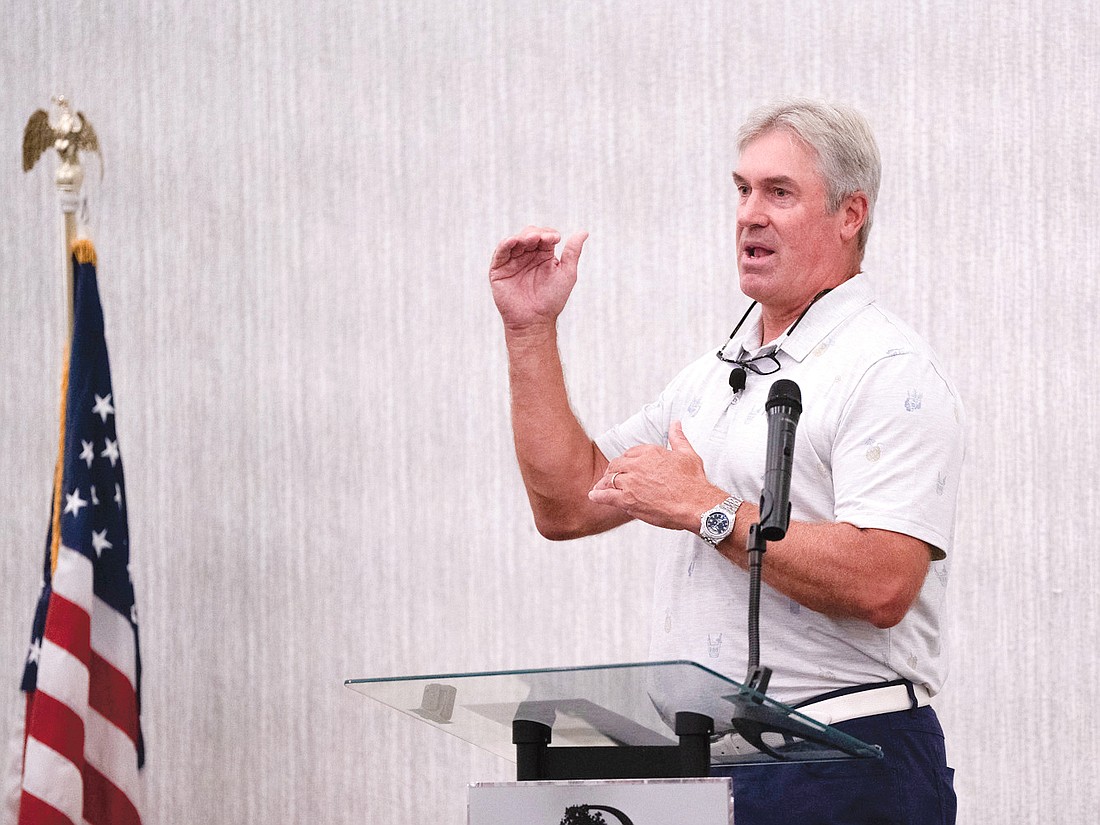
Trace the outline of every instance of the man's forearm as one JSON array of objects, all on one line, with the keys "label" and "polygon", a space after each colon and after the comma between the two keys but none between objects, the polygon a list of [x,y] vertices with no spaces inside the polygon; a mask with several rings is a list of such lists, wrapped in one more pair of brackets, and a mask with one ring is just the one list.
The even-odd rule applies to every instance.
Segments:
[{"label": "man's forearm", "polygon": [[579,422],[569,403],[557,342],[556,328],[552,323],[520,330],[506,329],[511,397],[511,412],[516,454],[539,533],[551,539],[566,539],[604,531],[629,519],[619,511],[590,502],[588,493],[608,463]]},{"label": "man's forearm", "polygon": [[[837,618],[858,618],[883,628],[895,625],[902,619],[918,595],[927,573],[930,558],[929,545],[913,537],[885,530],[862,529],[847,523],[812,523],[792,521],[784,540],[769,545],[764,557],[762,578],[770,586],[812,610]],[[747,543],[749,526],[759,520],[759,508],[745,501],[738,509],[735,532],[718,547],[721,553],[743,569],[748,567]]]}]

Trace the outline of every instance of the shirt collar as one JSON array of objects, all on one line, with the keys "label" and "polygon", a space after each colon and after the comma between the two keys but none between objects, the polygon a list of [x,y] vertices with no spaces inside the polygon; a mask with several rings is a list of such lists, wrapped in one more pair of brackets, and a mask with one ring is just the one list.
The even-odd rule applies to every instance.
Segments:
[{"label": "shirt collar", "polygon": [[[791,335],[783,340],[778,349],[800,363],[831,332],[846,319],[875,300],[873,289],[867,276],[861,274],[853,277],[834,288],[814,303]],[[753,355],[770,351],[774,347],[770,343],[763,348],[755,346],[761,335],[761,313],[758,307],[750,319],[750,326],[737,340],[741,353]]]}]

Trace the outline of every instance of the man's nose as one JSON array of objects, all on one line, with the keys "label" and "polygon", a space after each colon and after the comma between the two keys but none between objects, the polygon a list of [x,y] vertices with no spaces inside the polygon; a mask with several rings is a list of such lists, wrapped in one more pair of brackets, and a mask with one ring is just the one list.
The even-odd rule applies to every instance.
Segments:
[{"label": "man's nose", "polygon": [[763,199],[755,192],[750,192],[747,196],[743,196],[738,206],[737,213],[737,222],[739,227],[743,228],[751,226],[766,226],[769,220]]}]

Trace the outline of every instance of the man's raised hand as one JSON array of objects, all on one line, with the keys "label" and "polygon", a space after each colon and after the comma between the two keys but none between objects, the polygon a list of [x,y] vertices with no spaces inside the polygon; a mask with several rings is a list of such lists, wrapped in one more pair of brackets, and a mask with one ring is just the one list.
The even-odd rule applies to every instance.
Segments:
[{"label": "man's raised hand", "polygon": [[580,232],[569,237],[563,247],[560,259],[555,256],[555,248],[562,238],[554,229],[530,226],[497,245],[491,262],[489,276],[494,299],[506,327],[517,330],[534,325],[553,324],[563,309],[576,282],[578,260],[588,233]]}]

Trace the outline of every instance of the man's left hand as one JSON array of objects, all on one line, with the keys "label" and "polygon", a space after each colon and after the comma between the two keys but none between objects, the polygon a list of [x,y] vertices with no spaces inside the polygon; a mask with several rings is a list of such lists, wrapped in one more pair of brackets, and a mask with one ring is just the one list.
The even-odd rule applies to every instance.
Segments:
[{"label": "man's left hand", "polygon": [[702,461],[684,434],[680,422],[676,421],[669,428],[669,449],[654,445],[641,445],[632,448],[610,462],[605,473],[589,492],[589,498],[595,502],[619,508],[632,517],[659,527],[699,532],[699,515],[724,500],[728,495],[707,480]]}]

